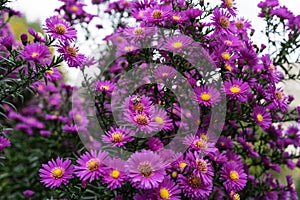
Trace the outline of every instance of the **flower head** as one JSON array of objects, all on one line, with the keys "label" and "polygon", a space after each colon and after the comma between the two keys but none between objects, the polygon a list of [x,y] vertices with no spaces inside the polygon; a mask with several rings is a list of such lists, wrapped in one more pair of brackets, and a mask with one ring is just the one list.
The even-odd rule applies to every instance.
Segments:
[{"label": "flower head", "polygon": [[110,131],[106,132],[106,134],[102,136],[104,144],[105,143],[111,144],[114,146],[119,147],[123,147],[125,150],[125,144],[130,141],[134,140],[133,135],[134,134],[132,130],[128,128],[124,127],[116,128],[112,127],[111,126]]},{"label": "flower head", "polygon": [[40,173],[41,182],[45,184],[47,188],[48,187],[52,188],[56,187],[60,187],[63,183],[65,185],[69,182],[70,181],[68,180],[73,178],[72,172],[73,174],[73,165],[71,164],[71,160],[67,159],[65,161],[59,157],[55,160],[53,159],[46,164],[42,164],[43,169],[42,167],[39,171]]},{"label": "flower head", "polygon": [[32,43],[25,46],[24,50],[21,51],[21,57],[26,60],[31,61],[44,65],[49,64],[50,61],[51,63],[51,54],[47,46],[43,44],[37,43]]},{"label": "flower head", "polygon": [[266,129],[271,125],[272,121],[272,119],[270,113],[266,111],[266,109],[262,106],[256,106],[253,111],[253,116],[254,120],[261,128]]},{"label": "flower head", "polygon": [[224,84],[224,89],[228,97],[231,99],[240,100],[238,101],[244,102],[247,100],[247,96],[249,93],[249,88],[250,90],[248,83],[244,82],[240,80],[232,80],[230,81],[225,81]]},{"label": "flower head", "polygon": [[117,187],[121,187],[123,183],[126,179],[125,167],[125,161],[122,160],[118,158],[114,158],[116,159],[109,159],[105,162],[107,163],[107,167],[104,168],[103,180],[107,185],[108,183],[108,188],[112,189],[116,189]]},{"label": "flower head", "polygon": [[221,179],[225,181],[224,182],[223,184],[226,189],[228,192],[233,191],[238,191],[242,190],[245,186],[247,182],[247,176],[241,166],[231,162],[228,162],[223,165],[221,173]]},{"label": "flower head", "polygon": [[101,91],[105,92],[110,93],[114,90],[115,86],[115,84],[110,81],[102,81],[98,80],[95,84],[95,88],[97,91]]},{"label": "flower head", "polygon": [[163,46],[164,49],[173,52],[181,52],[185,50],[191,45],[193,41],[190,37],[182,35],[180,36],[174,36],[167,39],[165,44]]},{"label": "flower head", "polygon": [[203,85],[205,86],[199,87],[201,88],[196,88],[195,91],[199,104],[206,106],[212,106],[219,102],[220,100],[220,94],[218,90],[216,88],[209,86]]},{"label": "flower head", "polygon": [[78,47],[77,47],[73,45],[73,46],[68,43],[60,43],[59,47],[58,48],[58,52],[62,54],[64,61],[66,61],[70,68],[71,67],[82,67],[83,64],[85,60],[86,59],[84,55],[80,53],[77,52],[79,51]]}]

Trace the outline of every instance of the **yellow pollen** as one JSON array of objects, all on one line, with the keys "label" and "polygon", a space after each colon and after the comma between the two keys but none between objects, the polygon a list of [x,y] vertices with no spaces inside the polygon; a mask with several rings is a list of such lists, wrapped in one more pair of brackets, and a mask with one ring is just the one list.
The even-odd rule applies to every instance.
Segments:
[{"label": "yellow pollen", "polygon": [[194,188],[199,188],[202,184],[201,178],[198,177],[194,175],[192,175],[189,179],[189,184]]},{"label": "yellow pollen", "polygon": [[242,21],[237,21],[235,22],[235,26],[238,30],[242,30],[244,27],[244,22]]},{"label": "yellow pollen", "polygon": [[55,179],[61,178],[64,174],[64,170],[62,168],[58,167],[56,169],[55,167],[52,171],[52,177]]},{"label": "yellow pollen", "polygon": [[145,31],[145,29],[140,27],[138,27],[133,30],[133,34],[139,36],[143,35]]},{"label": "yellow pollen", "polygon": [[183,162],[182,161],[179,165],[180,168],[182,169],[186,167],[187,165],[187,163]]},{"label": "yellow pollen", "polygon": [[104,86],[100,86],[101,91],[102,90],[104,90],[108,91],[109,90],[109,86],[103,85]]},{"label": "yellow pollen", "polygon": [[229,64],[225,64],[225,69],[229,71],[233,70],[232,69],[230,65]]},{"label": "yellow pollen", "polygon": [[127,46],[124,48],[126,49],[124,50],[129,52],[134,50],[134,47],[132,46]]},{"label": "yellow pollen", "polygon": [[231,56],[229,53],[225,52],[224,51],[221,55],[224,60],[230,60]]},{"label": "yellow pollen", "polygon": [[98,169],[100,165],[100,163],[98,159],[93,158],[91,159],[87,162],[86,166],[89,171],[94,171]]},{"label": "yellow pollen", "polygon": [[235,94],[239,93],[241,89],[237,86],[233,86],[230,88],[230,92],[234,93]]},{"label": "yellow pollen", "polygon": [[144,111],[144,106],[140,103],[136,104],[135,104],[133,108],[134,111],[136,111],[136,110],[140,112]]},{"label": "yellow pollen", "polygon": [[168,76],[168,73],[164,72],[165,73],[162,73],[163,78],[164,77]]},{"label": "yellow pollen", "polygon": [[165,188],[161,188],[163,189],[160,189],[160,197],[163,199],[169,200],[170,195],[169,191]]},{"label": "yellow pollen", "polygon": [[149,124],[149,120],[147,116],[143,115],[138,115],[136,118],[136,122],[141,125],[148,125]]},{"label": "yellow pollen", "polygon": [[177,21],[181,19],[181,17],[179,16],[174,15],[172,18],[173,18],[173,20]]},{"label": "yellow pollen", "polygon": [[39,56],[38,55],[38,53],[34,52],[30,55],[33,57]]},{"label": "yellow pollen", "polygon": [[143,13],[141,12],[140,11],[138,15],[141,19],[143,17]]},{"label": "yellow pollen", "polygon": [[212,98],[211,97],[208,93],[202,93],[200,96],[200,98],[204,101],[208,101]]},{"label": "yellow pollen", "polygon": [[66,31],[66,27],[62,24],[58,24],[57,26],[56,24],[54,28],[56,33],[61,35],[65,34],[67,30]]},{"label": "yellow pollen", "polygon": [[227,7],[230,9],[232,8],[233,4],[232,0],[226,0],[225,2]]},{"label": "yellow pollen", "polygon": [[160,117],[156,117],[155,120],[158,124],[162,125],[164,122],[164,120]]},{"label": "yellow pollen", "polygon": [[200,136],[202,140],[207,141],[208,141],[208,136],[204,134],[200,134],[202,135]]},{"label": "yellow pollen", "polygon": [[50,74],[51,76],[53,74],[53,70],[51,69],[47,70],[46,69],[46,73]]},{"label": "yellow pollen", "polygon": [[278,91],[275,92],[275,96],[278,100],[282,101],[284,99],[283,96],[282,92]]},{"label": "yellow pollen", "polygon": [[220,23],[221,27],[222,27],[226,29],[228,29],[230,24],[230,22],[228,18],[224,16],[223,16],[221,17],[220,18]]},{"label": "yellow pollen", "polygon": [[148,177],[152,175],[154,171],[149,162],[142,162],[144,163],[140,163],[138,167],[138,170],[143,177]]},{"label": "yellow pollen", "polygon": [[152,18],[157,19],[161,18],[163,16],[163,12],[160,10],[154,10],[151,15]]},{"label": "yellow pollen", "polygon": [[240,200],[240,195],[236,193],[233,195],[233,200]]},{"label": "yellow pollen", "polygon": [[78,7],[75,5],[74,4],[71,8],[71,9],[73,12],[77,12],[78,11]]},{"label": "yellow pollen", "polygon": [[207,164],[204,160],[197,160],[196,163],[198,168],[202,173],[206,173],[208,169]]},{"label": "yellow pollen", "polygon": [[82,116],[78,114],[76,114],[75,117],[76,121],[81,122],[82,120]]},{"label": "yellow pollen", "polygon": [[230,171],[230,179],[234,181],[240,180],[239,179],[239,174],[235,171]]},{"label": "yellow pollen", "polygon": [[177,49],[182,47],[182,42],[178,41],[179,42],[174,42],[173,45],[173,47]]},{"label": "yellow pollen", "polygon": [[67,48],[66,46],[66,50],[69,55],[73,57],[76,57],[77,55],[77,51],[75,47],[68,46]]},{"label": "yellow pollen", "polygon": [[234,43],[233,42],[229,40],[224,40],[224,43],[230,46]]},{"label": "yellow pollen", "polygon": [[176,178],[178,174],[176,171],[173,171],[171,175],[173,178]]},{"label": "yellow pollen", "polygon": [[197,148],[204,149],[206,148],[206,145],[204,141],[202,140],[198,140],[194,142],[194,144]]},{"label": "yellow pollen", "polygon": [[112,136],[113,142],[121,142],[122,141],[124,137],[123,134],[119,133],[113,133]]},{"label": "yellow pollen", "polygon": [[257,119],[259,122],[263,122],[263,116],[261,114],[257,114]]},{"label": "yellow pollen", "polygon": [[119,171],[115,169],[115,170],[112,171],[110,175],[111,177],[116,179],[120,176],[120,172]]}]

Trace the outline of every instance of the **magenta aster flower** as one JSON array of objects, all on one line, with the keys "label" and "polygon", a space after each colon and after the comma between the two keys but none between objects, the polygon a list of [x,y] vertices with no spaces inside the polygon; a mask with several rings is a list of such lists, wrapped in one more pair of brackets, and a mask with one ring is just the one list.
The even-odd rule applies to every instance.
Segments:
[{"label": "magenta aster flower", "polygon": [[263,129],[265,129],[269,128],[269,127],[272,123],[272,119],[270,113],[266,111],[266,109],[262,106],[256,106],[253,110],[253,115],[252,113],[255,122]]},{"label": "magenta aster flower", "polygon": [[75,40],[76,38],[76,30],[68,24],[65,20],[61,19],[57,16],[53,16],[46,19],[46,27],[44,28],[46,32],[51,34],[53,38],[61,40],[65,42],[71,42]]},{"label": "magenta aster flower", "polygon": [[98,80],[95,84],[95,88],[97,91],[101,91],[111,93],[114,89],[115,87],[115,83],[113,83],[110,81],[102,81]]},{"label": "magenta aster flower", "polygon": [[91,181],[96,180],[101,176],[102,176],[104,163],[103,165],[103,163],[106,158],[107,158],[108,154],[107,152],[99,151],[90,151],[92,152],[87,152],[79,157],[77,161],[77,162],[79,166],[75,166],[75,175],[81,179],[79,180],[87,181],[89,178],[89,182],[93,182]]},{"label": "magenta aster flower", "polygon": [[165,178],[163,181],[156,190],[157,195],[157,199],[160,200],[180,200],[180,198],[179,196],[181,192],[177,184],[168,178]]},{"label": "magenta aster flower", "polygon": [[68,43],[60,43],[59,47],[58,48],[58,52],[62,54],[64,61],[66,61],[70,68],[71,67],[82,67],[83,64],[85,60],[85,56],[82,54],[77,52],[79,51],[78,47],[72,46]]},{"label": "magenta aster flower", "polygon": [[239,100],[239,101],[243,102],[247,101],[247,96],[249,93],[249,88],[250,90],[248,83],[244,82],[240,80],[232,80],[230,81],[225,81],[224,84],[224,89],[228,97],[231,99]]},{"label": "magenta aster flower", "polygon": [[105,167],[104,170],[103,179],[104,183],[108,184],[108,188],[111,189],[116,189],[117,187],[121,187],[126,178],[125,167],[125,161],[122,160],[118,158],[114,158],[116,159],[108,159],[106,162],[106,163],[108,167]]},{"label": "magenta aster flower", "polygon": [[218,90],[213,87],[204,85],[205,86],[199,87],[201,88],[196,88],[195,91],[199,104],[206,106],[212,106],[219,102],[220,100],[220,94]]},{"label": "magenta aster flower", "polygon": [[10,141],[8,141],[10,140],[2,136],[0,136],[0,151],[1,151],[11,145]]},{"label": "magenta aster flower", "polygon": [[203,199],[207,199],[207,198],[210,194],[212,191],[212,183],[208,184],[204,184],[200,176],[197,175],[192,173],[193,174],[191,174],[187,176],[179,175],[178,180],[179,180],[179,184],[182,191],[188,197],[193,200]]},{"label": "magenta aster flower", "polygon": [[111,130],[105,133],[107,134],[102,136],[103,140],[104,143],[111,144],[114,146],[118,147],[122,147],[125,149],[126,149],[125,144],[130,141],[133,141],[134,139],[133,137],[134,133],[131,129],[124,127],[116,128],[112,127],[109,129]]},{"label": "magenta aster flower", "polygon": [[162,109],[156,108],[155,108],[153,113],[153,117],[157,126],[160,129],[158,130],[166,131],[173,130],[173,125],[172,120],[168,117],[167,112]]},{"label": "magenta aster flower", "polygon": [[25,190],[24,192],[23,190],[23,195],[26,197],[30,197],[34,195],[36,193],[32,190]]},{"label": "magenta aster flower", "polygon": [[238,191],[242,190],[245,186],[247,182],[247,176],[244,172],[244,171],[240,165],[236,165],[235,163],[228,162],[223,165],[221,173],[221,178],[224,182],[223,184],[226,189],[228,192],[233,191],[235,192]]},{"label": "magenta aster flower", "polygon": [[20,52],[20,56],[24,59],[42,64],[43,65],[49,64],[50,61],[51,63],[51,53],[46,45],[38,43],[33,43],[26,45],[24,49]]},{"label": "magenta aster flower", "polygon": [[65,161],[59,157],[55,160],[53,159],[46,164],[42,164],[43,168],[39,170],[40,174],[41,182],[45,184],[46,187],[55,188],[55,187],[59,187],[63,184],[65,185],[70,181],[68,180],[73,178],[72,172],[73,174],[73,165],[71,164],[71,160],[67,159]]},{"label": "magenta aster flower", "polygon": [[124,31],[124,35],[128,37],[128,38],[135,39],[143,39],[151,37],[156,34],[157,30],[157,28],[155,27],[146,27],[139,26],[135,27],[127,27]]},{"label": "magenta aster flower", "polygon": [[161,65],[163,66],[160,66],[153,71],[155,72],[153,72],[156,79],[160,79],[159,78],[164,80],[165,79],[170,78],[174,78],[176,76],[177,72],[173,67],[165,65]]},{"label": "magenta aster flower", "polygon": [[[38,42],[45,43],[45,41],[46,41],[44,36],[41,32],[37,32],[31,27],[28,28],[28,33],[34,37],[34,42]],[[28,37],[26,40],[26,44],[27,42]]]},{"label": "magenta aster flower", "polygon": [[123,109],[124,107],[125,111],[132,112],[140,112],[149,113],[152,103],[149,97],[148,97],[144,95],[140,96],[141,95],[132,95],[125,99],[125,100],[123,104]]},{"label": "magenta aster flower", "polygon": [[167,39],[165,44],[162,47],[166,50],[173,52],[181,52],[186,49],[191,45],[193,41],[190,37],[182,35],[180,36],[174,36]]},{"label": "magenta aster flower", "polygon": [[162,22],[166,21],[168,18],[171,10],[169,6],[164,6],[156,5],[158,6],[151,7],[146,10],[144,14],[145,17],[142,19],[145,20],[149,25],[156,24],[162,24]]},{"label": "magenta aster flower", "polygon": [[137,152],[133,153],[126,163],[125,167],[126,167],[128,175],[129,178],[131,183],[137,188],[146,189],[150,189],[157,188],[159,185],[163,180],[165,176],[165,165],[161,157],[153,152],[145,150],[141,152]]},{"label": "magenta aster flower", "polygon": [[214,21],[213,24],[216,27],[215,32],[217,33],[221,33],[228,32],[231,24],[230,19],[230,14],[219,8],[218,8],[213,11],[213,16],[212,20]]},{"label": "magenta aster flower", "polygon": [[223,8],[227,8],[227,9],[230,13],[232,16],[236,16],[236,12],[237,8],[236,9],[234,0],[222,0],[223,4],[222,5]]},{"label": "magenta aster flower", "polygon": [[189,146],[189,149],[192,150],[200,151],[202,154],[206,154],[215,150],[214,145],[211,143],[205,140],[198,136],[190,135],[188,136],[186,136],[184,141],[183,143]]},{"label": "magenta aster flower", "polygon": [[135,113],[131,112],[129,113],[125,113],[125,117],[128,122],[135,126],[136,130],[137,131],[145,133],[150,133],[159,129],[157,128],[159,127],[156,121],[155,122],[154,112],[154,108],[150,109],[149,114],[143,112],[141,113]]},{"label": "magenta aster flower", "polygon": [[147,142],[146,144],[148,145],[150,150],[153,151],[157,151],[161,150],[164,146],[164,145],[161,141],[160,139],[154,137],[150,137]]}]

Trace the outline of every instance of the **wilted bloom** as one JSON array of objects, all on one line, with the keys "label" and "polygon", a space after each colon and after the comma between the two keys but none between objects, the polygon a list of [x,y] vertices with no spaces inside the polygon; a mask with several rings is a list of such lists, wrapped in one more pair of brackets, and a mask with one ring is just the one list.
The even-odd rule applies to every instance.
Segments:
[{"label": "wilted bloom", "polygon": [[70,181],[68,180],[73,178],[72,172],[73,174],[73,165],[71,164],[71,160],[68,159],[64,160],[59,157],[55,160],[53,159],[46,164],[42,164],[43,168],[39,170],[40,174],[41,182],[45,184],[47,188],[48,187],[52,188],[56,187],[60,187],[63,183],[65,185],[69,182]]},{"label": "wilted bloom", "polygon": [[53,38],[61,40],[65,42],[71,42],[75,40],[76,38],[76,30],[68,24],[65,20],[61,19],[57,16],[53,16],[46,19],[45,31],[48,33],[50,33]]},{"label": "wilted bloom", "polygon": [[128,160],[125,165],[130,181],[136,188],[147,189],[157,188],[160,182],[161,183],[162,182],[165,176],[165,165],[161,157],[151,151],[147,151],[145,150],[141,152],[136,152],[133,154],[131,156]]},{"label": "wilted bloom", "polygon": [[92,182],[94,180],[95,180],[99,179],[103,172],[103,168],[104,166],[103,161],[107,158],[108,154],[107,152],[97,151],[90,151],[92,152],[87,152],[79,157],[77,161],[78,166],[75,166],[75,175],[80,178],[80,180]]}]

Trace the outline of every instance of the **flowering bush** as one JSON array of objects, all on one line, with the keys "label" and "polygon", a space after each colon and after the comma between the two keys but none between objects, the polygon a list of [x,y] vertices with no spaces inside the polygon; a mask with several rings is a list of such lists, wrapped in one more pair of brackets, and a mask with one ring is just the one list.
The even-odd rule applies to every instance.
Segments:
[{"label": "flowering bush", "polygon": [[[300,106],[293,105],[294,97],[286,94],[281,84],[287,80],[300,80],[300,73],[295,65],[300,60],[294,57],[300,46],[300,15],[296,16],[276,0],[261,1],[257,6],[262,9],[258,16],[265,20],[268,44],[254,45],[251,39],[254,32],[249,21],[236,15],[237,9],[234,0],[222,0],[218,6],[212,7],[205,1],[131,1],[122,0],[110,2],[93,0],[86,3],[97,10],[97,14],[88,13],[84,2],[75,0],[61,0],[63,5],[56,10],[56,15],[50,16],[43,25],[44,35],[30,28],[16,40],[8,23],[10,17],[21,14],[11,9],[8,2],[1,0],[0,35],[0,84],[1,88],[0,97],[1,130],[0,143],[1,161],[0,192],[3,199],[136,199],[170,200],[185,199],[298,199],[292,176],[288,175],[285,182],[279,181],[277,174],[286,168],[300,168],[299,149],[300,145],[299,124]],[[68,67],[81,69],[81,76],[76,87],[65,83],[59,67],[64,62]],[[86,45],[91,41],[93,57],[82,54],[77,36],[78,31],[85,33]],[[103,27],[113,32],[104,37],[105,45],[92,35],[92,30],[101,32]],[[108,18],[111,22],[101,25],[92,22],[98,19]],[[28,40],[28,33],[34,37],[33,41]]]}]

